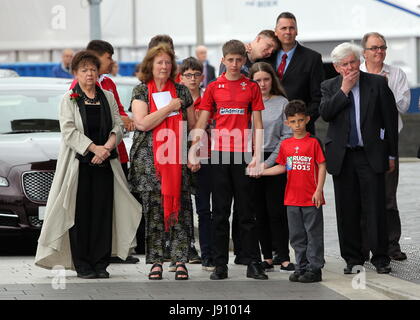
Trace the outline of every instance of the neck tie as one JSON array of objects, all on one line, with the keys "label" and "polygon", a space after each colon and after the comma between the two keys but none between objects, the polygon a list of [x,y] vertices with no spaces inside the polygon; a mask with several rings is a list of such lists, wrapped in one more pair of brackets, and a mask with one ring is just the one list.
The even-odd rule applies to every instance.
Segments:
[{"label": "neck tie", "polygon": [[283,53],[281,62],[277,70],[278,75],[280,80],[282,80],[286,64],[287,54],[284,54]]},{"label": "neck tie", "polygon": [[349,95],[350,101],[350,126],[349,139],[348,144],[349,142],[350,147],[354,148],[355,147],[359,144],[359,140],[357,130],[356,118],[355,103],[353,94],[350,90],[348,97]]}]

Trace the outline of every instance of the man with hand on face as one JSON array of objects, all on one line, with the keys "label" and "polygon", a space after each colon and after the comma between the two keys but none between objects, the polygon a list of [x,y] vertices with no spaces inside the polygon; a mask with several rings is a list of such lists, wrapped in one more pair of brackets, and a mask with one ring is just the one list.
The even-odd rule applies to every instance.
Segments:
[{"label": "man with hand on face", "polygon": [[320,83],[324,80],[324,71],[321,56],[319,53],[301,45],[295,40],[298,33],[296,18],[291,12],[283,12],[278,17],[276,22],[275,33],[281,44],[280,49],[275,52],[268,59],[262,60],[271,64],[276,71],[280,81],[286,91],[287,96],[289,100],[299,99],[305,102],[310,116],[310,121],[307,125],[307,131],[314,135],[315,133],[315,122],[319,116],[318,110],[321,97]]},{"label": "man with hand on face", "polygon": [[[396,105],[398,112],[398,132],[400,132],[403,126],[401,115],[407,112],[410,104],[410,89],[408,83],[406,74],[398,67],[386,64],[384,62],[386,55],[387,45],[384,36],[376,32],[372,32],[364,35],[361,44],[363,48],[363,54],[365,59],[364,63],[360,65],[360,70],[366,72],[379,75],[384,76],[387,81],[389,87],[394,94]],[[407,259],[406,253],[402,252],[399,242],[401,235],[401,223],[397,203],[397,191],[399,171],[399,160],[396,156],[395,163],[395,170],[391,172],[387,172],[385,176],[386,204],[389,246],[388,252],[391,259],[400,261]]]},{"label": "man with hand on face", "polygon": [[341,255],[347,264],[343,274],[351,274],[357,271],[354,266],[364,264],[365,259],[362,247],[362,236],[361,217],[365,215],[368,232],[368,245],[373,254],[371,262],[376,268],[377,273],[388,273],[392,270],[389,264],[387,224],[385,205],[385,172],[395,170],[395,159],[398,155],[398,138],[397,111],[393,95],[384,77],[359,71],[361,48],[351,43],[342,43],[332,51],[331,56],[335,68],[339,75],[321,83],[322,99],[320,105],[320,115],[329,124],[325,144],[328,173],[333,175],[338,230]]}]

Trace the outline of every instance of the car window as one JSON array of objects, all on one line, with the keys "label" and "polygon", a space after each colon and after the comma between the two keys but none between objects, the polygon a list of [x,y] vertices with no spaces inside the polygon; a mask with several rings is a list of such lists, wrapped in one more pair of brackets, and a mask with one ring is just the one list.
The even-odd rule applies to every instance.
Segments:
[{"label": "car window", "polygon": [[63,96],[63,92],[41,90],[35,91],[21,90],[18,92],[8,90],[6,91],[0,91],[0,133],[17,133],[27,131],[59,131],[59,126],[58,119],[60,102]]}]

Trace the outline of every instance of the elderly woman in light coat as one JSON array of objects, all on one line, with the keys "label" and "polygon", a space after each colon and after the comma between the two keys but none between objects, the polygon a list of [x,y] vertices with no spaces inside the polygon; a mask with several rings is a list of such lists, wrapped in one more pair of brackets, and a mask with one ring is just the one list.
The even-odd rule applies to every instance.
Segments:
[{"label": "elderly woman in light coat", "polygon": [[66,93],[61,102],[59,118],[62,137],[56,171],[47,203],[45,218],[38,245],[35,261],[35,265],[49,269],[60,266],[66,269],[76,270],[78,277],[90,279],[97,278],[108,278],[110,274],[106,271],[110,255],[116,255],[122,259],[126,258],[130,251],[136,244],[136,231],[141,218],[141,206],[128,190],[127,182],[118,159],[116,147],[122,138],[122,123],[116,102],[112,94],[99,88],[96,84],[99,66],[99,58],[87,51],[81,51],[73,58],[72,69],[78,82],[74,89]]}]

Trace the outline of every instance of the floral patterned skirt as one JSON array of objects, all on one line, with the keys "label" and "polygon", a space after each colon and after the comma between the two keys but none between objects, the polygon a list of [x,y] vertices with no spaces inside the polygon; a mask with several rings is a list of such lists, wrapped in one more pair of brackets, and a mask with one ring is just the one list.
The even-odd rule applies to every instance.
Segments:
[{"label": "floral patterned skirt", "polygon": [[[164,216],[160,192],[150,192],[143,192],[140,194],[143,210],[143,214],[145,218],[145,234],[146,264],[163,263],[164,259],[164,251],[165,243],[168,238],[165,234],[164,225]],[[181,197],[181,208],[178,217],[178,221],[169,231],[170,254],[172,261],[188,263],[188,254],[191,241],[191,232],[193,220],[193,210],[190,192],[182,192]]]}]

